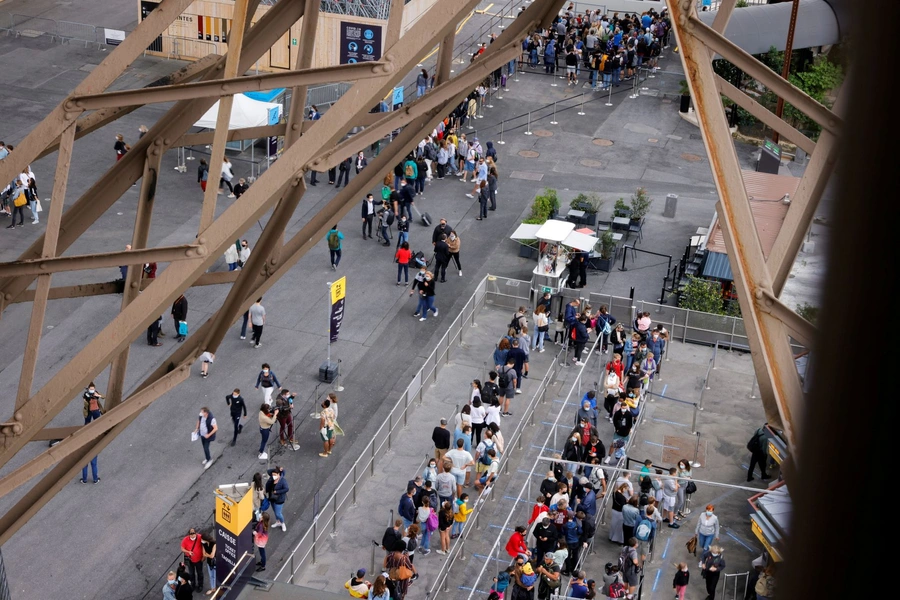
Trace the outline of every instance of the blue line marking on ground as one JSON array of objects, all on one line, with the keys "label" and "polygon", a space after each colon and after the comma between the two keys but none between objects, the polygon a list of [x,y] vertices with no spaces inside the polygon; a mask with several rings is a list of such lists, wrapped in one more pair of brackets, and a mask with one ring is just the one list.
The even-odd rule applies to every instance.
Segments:
[{"label": "blue line marking on ground", "polygon": [[688,425],[680,423],[661,419],[653,418],[652,421],[656,422],[660,422],[673,425],[678,426],[686,427]]},{"label": "blue line marking on ground", "polygon": [[665,448],[675,449],[679,449],[676,447],[668,446],[654,442],[644,440],[646,441],[642,442],[644,443]]},{"label": "blue line marking on ground", "polygon": [[513,500],[518,502],[529,503],[529,501],[524,499],[514,497],[510,496],[503,496],[503,499],[508,500]]},{"label": "blue line marking on ground", "polygon": [[502,529],[508,531],[516,531],[512,528],[506,527],[501,525],[489,524],[488,526],[489,528]]},{"label": "blue line marking on ground", "polygon": [[757,550],[730,532],[729,531],[725,531],[726,534],[748,550],[752,552],[756,552]]},{"label": "blue line marking on ground", "polygon": [[744,470],[749,470],[749,466],[745,464],[742,463],[741,466]]},{"label": "blue line marking on ground", "polygon": [[665,559],[671,542],[672,537],[668,537],[667,540],[664,550],[661,556],[662,559]]},{"label": "blue line marking on ground", "polygon": [[465,586],[458,586],[459,591],[460,590],[469,591],[474,591],[478,593],[485,594],[489,594],[490,592],[489,591],[485,591]]},{"label": "blue line marking on ground", "polygon": [[666,383],[663,388],[662,393],[661,395],[665,396],[668,385]]},{"label": "blue line marking on ground", "polygon": [[554,399],[553,402],[558,403],[563,403],[561,404],[576,406],[577,404],[578,403],[572,402],[567,402],[563,400],[558,399]]},{"label": "blue line marking on ground", "polygon": [[511,564],[509,560],[505,560],[499,559],[493,557],[480,554],[473,554],[474,557],[487,560],[492,560],[498,562],[500,562],[506,565],[507,565]]},{"label": "blue line marking on ground", "polygon": [[661,569],[657,569],[656,574],[654,581],[653,588],[652,586],[652,591],[655,592],[657,588],[661,574]]}]

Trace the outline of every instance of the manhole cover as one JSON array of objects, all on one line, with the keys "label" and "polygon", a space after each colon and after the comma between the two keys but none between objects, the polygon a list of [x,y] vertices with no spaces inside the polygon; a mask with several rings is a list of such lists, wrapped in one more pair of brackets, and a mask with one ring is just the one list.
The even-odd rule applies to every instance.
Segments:
[{"label": "manhole cover", "polygon": [[533,133],[535,136],[542,137],[549,137],[553,136],[553,132],[546,130],[534,130]]},{"label": "manhole cover", "polygon": [[520,179],[534,181],[541,181],[543,177],[542,173],[533,172],[513,171],[509,177],[515,179]]},{"label": "manhole cover", "polygon": [[609,146],[613,145],[613,141],[605,139],[599,138],[592,140],[592,143],[599,146]]},{"label": "manhole cover", "polygon": [[684,153],[680,155],[683,160],[690,162],[700,162],[702,159],[702,157],[698,155],[688,153]]},{"label": "manhole cover", "polygon": [[659,140],[656,138],[650,138],[649,137],[648,142],[653,143],[658,143]]},{"label": "manhole cover", "polygon": [[528,150],[523,150],[518,152],[518,155],[522,157],[529,158],[536,158],[540,156],[540,153],[536,151]]},{"label": "manhole cover", "polygon": [[579,162],[580,165],[587,167],[598,168],[602,166],[602,162],[597,160],[591,159],[581,159]]}]

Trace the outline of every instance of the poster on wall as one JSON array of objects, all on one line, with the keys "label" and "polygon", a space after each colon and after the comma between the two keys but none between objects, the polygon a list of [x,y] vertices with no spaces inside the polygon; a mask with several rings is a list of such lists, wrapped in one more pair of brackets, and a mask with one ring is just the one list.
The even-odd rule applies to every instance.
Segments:
[{"label": "poster on wall", "polygon": [[350,22],[340,21],[340,64],[351,64],[360,62],[375,61],[380,60],[382,48],[382,27],[378,25],[372,25]]}]

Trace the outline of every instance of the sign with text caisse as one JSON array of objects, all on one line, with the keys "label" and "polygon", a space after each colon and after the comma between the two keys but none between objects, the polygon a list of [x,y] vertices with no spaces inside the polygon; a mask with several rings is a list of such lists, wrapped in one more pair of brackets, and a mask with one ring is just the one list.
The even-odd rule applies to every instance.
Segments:
[{"label": "sign with text caisse", "polygon": [[253,502],[248,483],[220,486],[215,492],[216,570],[222,580],[237,566],[240,559],[246,552],[254,553],[252,530]]},{"label": "sign with text caisse", "polygon": [[382,26],[340,21],[340,64],[351,64],[361,62],[376,61],[381,58],[382,44]]},{"label": "sign with text caisse", "polygon": [[330,324],[330,341],[335,342],[338,338],[344,314],[344,304],[346,292],[346,277],[341,277],[340,279],[330,284],[331,313]]}]

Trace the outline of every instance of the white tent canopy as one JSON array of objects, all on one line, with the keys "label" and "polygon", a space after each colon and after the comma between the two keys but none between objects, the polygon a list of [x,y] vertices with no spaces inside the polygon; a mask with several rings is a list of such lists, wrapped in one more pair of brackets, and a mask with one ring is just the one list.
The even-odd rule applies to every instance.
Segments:
[{"label": "white tent canopy", "polygon": [[562,242],[563,245],[568,247],[587,252],[592,251],[599,240],[597,237],[575,231],[572,231]]},{"label": "white tent canopy", "polygon": [[541,226],[537,224],[520,224],[514,233],[509,238],[516,241],[523,240],[533,240],[537,238],[537,233]]},{"label": "white tent canopy", "polygon": [[[229,124],[229,130],[277,124],[282,115],[282,108],[280,104],[258,101],[241,94],[235,94]],[[215,129],[219,108],[218,100],[193,126],[198,127]]]},{"label": "white tent canopy", "polygon": [[575,224],[570,222],[551,219],[545,222],[536,233],[536,238],[547,242],[558,243],[563,242],[567,237],[575,228]]}]

